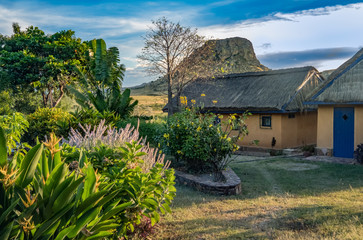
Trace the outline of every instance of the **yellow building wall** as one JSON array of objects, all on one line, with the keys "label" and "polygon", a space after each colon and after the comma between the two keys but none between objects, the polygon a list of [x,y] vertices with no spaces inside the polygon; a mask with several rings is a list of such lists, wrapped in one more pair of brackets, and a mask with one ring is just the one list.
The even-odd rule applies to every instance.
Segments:
[{"label": "yellow building wall", "polygon": [[319,105],[318,110],[318,118],[317,141],[317,147],[322,148],[333,149],[333,139],[334,135],[333,131],[334,123],[334,107],[354,107],[355,120],[354,133],[354,138],[355,148],[358,144],[363,143],[363,106],[359,105],[326,105],[328,106],[323,105]]},{"label": "yellow building wall", "polygon": [[354,148],[355,146],[355,149],[357,145],[363,143],[363,106],[361,105],[356,105],[355,108],[355,142],[354,140],[355,144]]},{"label": "yellow building wall", "polygon": [[[288,118],[288,114],[254,114],[246,119],[247,128],[250,133],[241,140],[237,142],[238,145],[246,147],[266,148],[270,149],[272,146],[272,139],[275,138],[276,144],[273,148],[278,149],[300,147],[300,146],[316,144],[317,120],[317,112],[309,112],[307,113],[295,113],[295,118]],[[260,120],[261,116],[271,116],[271,128],[260,127]],[[229,115],[224,115],[222,122],[227,120]],[[258,145],[253,144],[257,139]]]},{"label": "yellow building wall", "polygon": [[[240,146],[250,147],[263,148],[271,148],[272,140],[273,136],[276,140],[276,144],[274,148],[281,148],[282,141],[281,134],[281,114],[256,114],[249,116],[246,122],[245,120],[249,134],[245,136],[240,140],[236,143]],[[271,128],[260,128],[260,117],[263,116],[271,116]],[[230,115],[225,114],[223,117],[222,123],[227,120]],[[258,139],[258,145],[253,144]],[[232,136],[238,132],[232,132]]]},{"label": "yellow building wall", "polygon": [[282,148],[288,148],[301,147],[307,145],[316,145],[317,129],[317,112],[303,112],[299,113],[295,113],[295,118],[289,118],[287,113],[281,115],[282,120],[281,124],[282,128]]},{"label": "yellow building wall", "polygon": [[[272,140],[275,137],[276,143],[275,148],[281,148],[282,141],[281,130],[281,114],[267,114],[259,115],[261,114],[250,115],[246,121],[247,127],[249,134],[236,144],[243,146],[252,147],[267,148],[271,148]],[[260,128],[260,116],[271,116],[271,128]],[[251,144],[258,139],[258,145]]]},{"label": "yellow building wall", "polygon": [[317,147],[319,148],[323,148],[332,149],[333,147],[333,127],[334,111],[334,107],[332,106],[323,106],[319,105],[318,109],[317,134]]}]

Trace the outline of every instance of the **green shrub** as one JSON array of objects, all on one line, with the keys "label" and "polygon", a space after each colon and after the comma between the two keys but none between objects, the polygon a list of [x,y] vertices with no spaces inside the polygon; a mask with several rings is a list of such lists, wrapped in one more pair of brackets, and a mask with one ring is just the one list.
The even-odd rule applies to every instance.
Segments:
[{"label": "green shrub", "polygon": [[[23,157],[19,156],[8,162],[4,133],[0,127],[0,206],[2,210],[0,214],[0,239],[83,239],[87,238],[100,239],[113,235],[118,226],[114,215],[124,211],[134,203],[118,198],[119,190],[112,190],[113,185],[102,182],[90,163],[76,171],[70,172],[67,165],[61,161],[58,141],[52,134],[49,141],[44,144],[48,149],[44,149],[43,144],[36,145]],[[83,158],[79,161],[83,166]]]},{"label": "green shrub", "polygon": [[0,116],[0,127],[4,130],[6,137],[7,151],[11,154],[12,150],[16,150],[21,142],[20,140],[23,135],[27,130],[29,126],[29,124],[26,118],[23,114],[19,113],[12,113],[14,114]]},{"label": "green shrub", "polygon": [[[217,117],[222,117],[211,113],[199,114],[196,108],[187,108],[178,113],[174,114],[169,120],[166,126],[166,131],[163,137],[165,150],[175,157],[177,161],[183,165],[187,171],[196,172],[212,172],[216,174],[216,180],[221,176],[221,171],[227,166],[232,152],[238,149],[236,142],[247,133],[246,125],[243,123],[248,114],[244,114],[241,118],[237,118],[233,115],[228,118],[223,127],[219,124],[215,123]],[[233,131],[231,129],[238,129]]]},{"label": "green shrub", "polygon": [[363,144],[359,144],[354,152],[354,158],[359,164],[363,164]]},{"label": "green shrub", "polygon": [[27,118],[29,122],[29,127],[28,132],[24,135],[23,140],[29,143],[34,144],[37,138],[41,141],[45,141],[45,136],[53,132],[59,137],[64,136],[68,136],[71,126],[71,124],[74,118],[71,114],[60,109],[56,108],[38,108],[36,112],[28,115]]},{"label": "green shrub", "polygon": [[121,119],[119,115],[114,113],[114,112],[105,111],[101,113],[94,109],[84,109],[71,113],[74,117],[71,124],[73,128],[77,130],[80,129],[79,124],[84,125],[88,125],[95,126],[99,125],[102,120],[105,120],[105,125],[115,126],[120,120]]},{"label": "green shrub", "polygon": [[[126,143],[126,147],[121,148],[124,155],[123,159],[114,160],[112,165],[107,168],[106,182],[114,182],[113,190],[120,190],[118,196],[124,201],[134,203],[124,212],[120,212],[117,216],[117,221],[120,226],[118,234],[120,236],[131,235],[134,231],[135,227],[142,230],[136,226],[141,225],[144,217],[150,220],[151,226],[160,221],[160,214],[171,213],[170,205],[175,195],[176,190],[174,186],[175,182],[174,169],[167,169],[168,164],[164,165],[157,162],[147,171],[141,167],[145,161],[140,157],[147,154],[139,151],[143,147],[134,141],[131,143]],[[145,235],[145,231],[140,233]]]},{"label": "green shrub", "polygon": [[12,113],[14,108],[15,102],[11,95],[9,91],[1,91],[0,94],[0,115],[8,115]]},{"label": "green shrub", "polygon": [[[164,162],[164,156],[159,153],[158,149],[151,148],[140,135],[137,129],[128,124],[123,128],[119,129],[104,125],[104,120],[97,126],[92,127],[91,125],[81,126],[82,132],[72,130],[70,135],[68,144],[63,145],[64,152],[62,155],[67,158],[67,161],[73,162],[77,157],[82,155],[87,156],[87,161],[97,168],[102,175],[105,181],[114,183],[113,189],[121,191],[116,195],[127,201],[131,201],[133,204],[129,206],[126,212],[121,212],[117,217],[117,221],[120,227],[117,233],[121,237],[129,234],[133,234],[135,228],[141,230],[150,228],[144,226],[146,217],[151,225],[153,225],[160,220],[160,215],[170,211],[170,204],[175,195],[174,180],[174,169],[168,169],[169,162]],[[141,224],[142,227],[137,227]]]}]

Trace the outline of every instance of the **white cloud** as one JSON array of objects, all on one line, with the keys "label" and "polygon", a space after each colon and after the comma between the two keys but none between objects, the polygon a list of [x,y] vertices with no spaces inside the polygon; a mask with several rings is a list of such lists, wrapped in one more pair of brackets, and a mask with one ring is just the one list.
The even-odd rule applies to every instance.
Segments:
[{"label": "white cloud", "polygon": [[278,13],[263,19],[243,21],[235,24],[227,25],[217,25],[206,27],[200,29],[201,34],[218,38],[224,38],[237,36],[247,38],[252,42],[254,46],[262,46],[266,43],[270,43],[271,48],[255,48],[256,54],[264,54],[276,52],[293,51],[300,51],[310,49],[341,47],[355,47],[362,46],[363,42],[363,33],[361,25],[363,21],[363,3],[358,4],[353,4],[346,7],[337,6],[303,11],[289,14]]},{"label": "white cloud", "polygon": [[[153,79],[142,73],[143,67],[138,64],[136,56],[140,53],[144,43],[141,37],[151,24],[150,20],[165,16],[175,22],[180,21],[183,26],[199,26],[195,20],[205,13],[206,6],[195,7],[185,6],[187,4],[175,3],[174,11],[148,11],[148,5],[159,6],[155,2],[151,2],[134,17],[120,16],[94,16],[86,12],[95,10],[86,7],[70,9],[68,6],[58,7],[47,5],[40,7],[35,4],[24,4],[20,2],[9,7],[0,4],[0,34],[10,35],[12,31],[11,26],[13,22],[17,22],[24,28],[30,25],[38,26],[43,30],[50,33],[65,29],[71,29],[75,31],[77,36],[85,40],[96,38],[105,38],[108,47],[115,46],[119,48],[122,62],[126,65],[127,71],[125,81],[125,85],[131,86],[142,81]],[[237,36],[247,38],[253,43],[257,55],[261,55],[278,52],[301,51],[312,49],[343,47],[356,47],[363,46],[363,30],[361,25],[363,21],[363,3],[344,6],[338,6],[306,10],[288,14],[276,13],[260,19],[252,19],[228,25],[215,25],[199,28],[200,34],[222,39]],[[328,61],[316,61],[311,63],[322,69],[338,67],[345,60],[330,60]],[[228,0],[214,3],[218,5],[231,4],[236,0]],[[107,7],[112,9],[112,5],[107,6],[100,4],[100,9]]]}]

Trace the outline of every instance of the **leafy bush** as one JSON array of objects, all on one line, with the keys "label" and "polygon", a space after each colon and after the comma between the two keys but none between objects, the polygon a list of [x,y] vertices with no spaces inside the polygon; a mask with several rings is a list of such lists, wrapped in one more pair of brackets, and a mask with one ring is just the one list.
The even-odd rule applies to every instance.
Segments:
[{"label": "leafy bush", "polygon": [[9,115],[15,112],[20,112],[24,114],[29,114],[34,112],[41,104],[41,100],[38,95],[25,91],[21,91],[15,92],[10,89],[6,89],[8,90],[1,91],[0,94],[0,115]]},{"label": "leafy bush", "polygon": [[[70,161],[74,161],[75,157],[84,154],[93,165],[99,170],[106,182],[111,182],[115,184],[112,189],[121,191],[117,196],[132,203],[125,212],[120,213],[116,218],[120,227],[117,234],[121,236],[129,234],[133,235],[135,227],[140,231],[150,229],[144,225],[146,216],[148,222],[152,225],[159,221],[160,215],[170,211],[170,205],[172,200],[175,195],[174,180],[174,169],[168,169],[170,162],[164,162],[164,155],[159,153],[158,149],[151,148],[139,134],[138,129],[133,127],[129,124],[124,128],[118,129],[108,126],[104,126],[104,119],[98,126],[92,127],[91,125],[81,126],[82,132],[72,129],[68,144],[64,145],[64,150],[70,152],[63,155]],[[146,234],[142,231],[140,236]]]},{"label": "leafy bush", "polygon": [[[167,169],[168,165],[156,162],[152,167],[145,171],[142,156],[147,154],[139,150],[143,147],[134,141],[131,143],[127,143],[122,149],[124,155],[123,159],[115,160],[112,165],[107,168],[105,181],[114,183],[112,190],[120,190],[117,196],[128,202],[134,203],[129,206],[127,210],[117,215],[117,221],[120,226],[118,234],[121,236],[133,233],[136,226],[140,235],[146,235],[151,227],[145,228],[145,222],[141,221],[147,218],[152,226],[160,220],[160,213],[164,214],[167,212],[171,212],[170,205],[175,195],[176,190],[174,186],[175,182],[174,169]],[[142,231],[143,229],[147,231]]]},{"label": "leafy bush", "polygon": [[[105,126],[105,121],[103,120],[98,126],[94,126],[88,125],[84,126],[80,125],[82,132],[72,129],[71,128],[71,133],[68,137],[69,140],[68,143],[70,145],[89,152],[90,153],[95,152],[95,148],[103,148],[107,147],[113,149],[114,153],[122,147],[126,147],[125,143],[135,142],[141,146],[142,146],[138,151],[146,153],[142,158],[143,160],[142,168],[144,171],[148,171],[157,163],[164,163],[164,154],[158,154],[157,148],[151,148],[146,142],[146,140],[141,137],[138,131],[138,128],[132,127],[130,123],[124,128],[118,129],[109,126]],[[107,158],[105,154],[105,158]]]},{"label": "leafy bush", "polygon": [[2,210],[0,214],[0,239],[20,238],[25,239],[98,239],[126,237],[134,232],[136,226],[139,230],[138,234],[144,235],[148,233],[139,231],[143,229],[148,232],[150,228],[145,226],[145,217],[152,226],[161,219],[159,214],[171,211],[169,206],[175,194],[174,181],[174,171],[161,163],[157,163],[147,172],[141,169],[142,161],[140,157],[146,154],[139,150],[143,147],[136,142],[126,143],[123,149],[123,157],[115,160],[111,166],[101,175],[94,171],[92,165],[81,151],[77,166],[67,165],[61,159],[62,151],[59,147],[59,141],[53,134],[45,144],[39,144],[34,147],[23,157],[19,155],[11,161],[7,160],[5,137],[0,127],[0,206]]},{"label": "leafy bush", "polygon": [[42,141],[45,140],[45,136],[52,132],[56,134],[57,137],[63,136],[67,136],[70,130],[72,121],[74,117],[69,113],[57,108],[38,108],[37,111],[27,116],[29,123],[29,127],[28,131],[24,136],[23,140],[28,142],[32,144],[35,143],[37,138]]},{"label": "leafy bush", "polygon": [[0,116],[0,126],[4,131],[6,136],[6,140],[7,150],[10,153],[18,147],[17,145],[21,142],[20,140],[22,136],[27,130],[29,126],[29,124],[26,118],[23,114],[19,113],[12,113],[14,114]]},{"label": "leafy bush", "polygon": [[357,147],[357,148],[354,152],[354,158],[358,163],[363,164],[363,144],[359,144]]},{"label": "leafy bush", "polygon": [[133,202],[119,202],[123,199],[117,198],[119,190],[111,191],[112,185],[101,182],[99,175],[94,171],[92,165],[85,166],[77,171],[70,172],[66,164],[61,161],[58,140],[52,135],[49,141],[43,144],[47,146],[46,150],[41,143],[34,147],[24,156],[8,162],[7,157],[4,132],[0,127],[0,206],[2,210],[0,217],[0,239],[82,239],[86,238],[99,239],[112,235],[118,226],[113,216],[127,209]]},{"label": "leafy bush", "polygon": [[81,110],[71,113],[74,117],[71,124],[72,128],[75,129],[80,130],[79,125],[86,125],[97,126],[103,120],[105,120],[105,124],[107,125],[114,126],[120,121],[121,117],[117,114],[113,112],[105,111],[101,113],[94,109],[81,109]]},{"label": "leafy bush", "polygon": [[14,99],[13,100],[9,91],[1,91],[0,94],[0,115],[8,115],[12,113],[13,112],[14,104],[15,104]]},{"label": "leafy bush", "polygon": [[[175,157],[177,161],[182,163],[188,171],[197,172],[212,172],[216,174],[216,181],[221,175],[221,171],[227,166],[232,152],[238,149],[236,142],[248,132],[244,122],[248,114],[244,114],[240,119],[233,115],[229,117],[222,128],[221,124],[216,124],[216,117],[223,118],[211,113],[199,114],[196,108],[186,108],[186,109],[173,115],[169,120],[166,127],[166,132],[163,137],[164,139],[164,145],[169,153]],[[231,129],[237,129],[235,131]]]}]

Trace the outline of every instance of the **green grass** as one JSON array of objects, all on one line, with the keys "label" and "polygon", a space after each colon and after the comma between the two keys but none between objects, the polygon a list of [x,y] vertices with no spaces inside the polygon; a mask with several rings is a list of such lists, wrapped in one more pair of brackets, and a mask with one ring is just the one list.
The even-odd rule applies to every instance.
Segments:
[{"label": "green grass", "polygon": [[235,162],[230,165],[242,181],[242,195],[236,196],[215,196],[204,194],[182,186],[177,186],[178,192],[172,207],[173,213],[164,217],[151,238],[156,239],[362,239],[363,233],[363,166],[357,165],[346,165],[279,158],[274,159],[250,162]]}]

